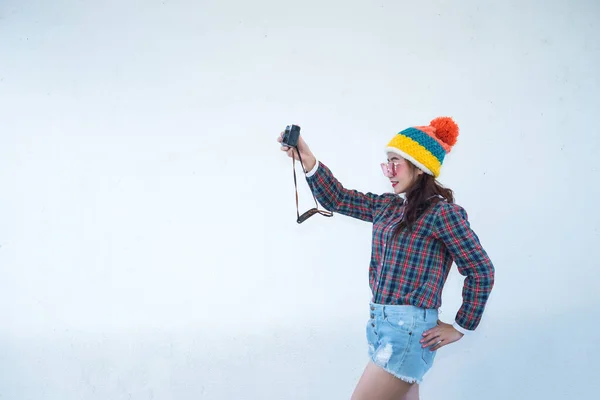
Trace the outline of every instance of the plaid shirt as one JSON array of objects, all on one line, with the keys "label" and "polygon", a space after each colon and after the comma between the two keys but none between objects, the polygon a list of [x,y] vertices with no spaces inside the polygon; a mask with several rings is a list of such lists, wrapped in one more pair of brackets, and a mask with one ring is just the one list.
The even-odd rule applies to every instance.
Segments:
[{"label": "plaid shirt", "polygon": [[373,223],[372,249],[369,270],[369,284],[373,295],[372,302],[388,305],[405,304],[426,308],[440,308],[442,289],[454,260],[460,274],[466,276],[462,293],[463,302],[455,318],[454,326],[461,332],[473,331],[478,325],[494,283],[495,270],[486,252],[482,247],[476,234],[471,230],[465,210],[456,204],[440,201],[424,213],[416,222],[411,233],[405,229],[392,241],[392,237],[395,229],[402,219],[405,205],[403,199],[394,193],[377,194],[361,192],[344,188],[327,166],[317,160],[317,164],[307,175],[308,184],[319,202],[327,210]]}]

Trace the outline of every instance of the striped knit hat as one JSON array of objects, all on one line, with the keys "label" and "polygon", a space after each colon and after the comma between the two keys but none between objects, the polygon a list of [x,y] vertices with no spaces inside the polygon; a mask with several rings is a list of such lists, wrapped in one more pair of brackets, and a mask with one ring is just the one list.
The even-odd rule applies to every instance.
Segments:
[{"label": "striped knit hat", "polygon": [[417,167],[426,173],[437,178],[440,174],[440,170],[446,154],[450,152],[457,140],[459,129],[456,123],[449,117],[439,117],[432,120],[429,126],[422,126],[410,127],[398,133],[386,146],[386,152],[393,152],[410,161]]}]

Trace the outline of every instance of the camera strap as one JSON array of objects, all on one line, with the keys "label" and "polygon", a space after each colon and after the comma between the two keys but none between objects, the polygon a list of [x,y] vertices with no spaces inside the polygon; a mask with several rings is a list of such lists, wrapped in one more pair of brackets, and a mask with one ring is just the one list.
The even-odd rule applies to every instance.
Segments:
[{"label": "camera strap", "polygon": [[333,216],[333,212],[318,209],[319,206],[315,194],[311,191],[316,207],[309,210],[301,215],[299,213],[299,200],[297,182],[296,172],[295,165],[295,153],[298,154],[302,169],[304,171],[305,177],[307,173],[302,160],[301,155],[299,150],[295,147],[292,153],[293,173],[294,177],[294,181],[296,196],[297,220],[298,223],[304,222],[307,219],[316,213],[318,213],[324,216],[329,217]]}]

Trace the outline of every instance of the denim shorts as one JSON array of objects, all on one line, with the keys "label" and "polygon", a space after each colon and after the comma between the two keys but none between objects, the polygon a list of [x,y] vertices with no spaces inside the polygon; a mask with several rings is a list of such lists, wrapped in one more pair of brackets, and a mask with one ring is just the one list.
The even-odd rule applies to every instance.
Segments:
[{"label": "denim shorts", "polygon": [[387,372],[404,381],[411,383],[421,383],[424,375],[432,366],[436,352],[422,346],[420,342],[423,333],[437,325],[438,315],[438,309],[426,309],[408,305],[383,305],[370,302],[370,318],[368,322],[366,332],[369,349],[368,354],[372,361]]}]

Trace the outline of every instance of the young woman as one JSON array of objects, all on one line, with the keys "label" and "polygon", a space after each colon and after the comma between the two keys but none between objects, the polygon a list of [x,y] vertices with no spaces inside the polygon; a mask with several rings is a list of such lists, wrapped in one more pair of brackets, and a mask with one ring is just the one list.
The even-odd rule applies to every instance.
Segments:
[{"label": "young woman", "polygon": [[[386,147],[387,163],[381,164],[383,173],[391,182],[394,191],[379,195],[344,188],[326,165],[317,160],[301,136],[296,149],[281,145],[281,149],[291,157],[294,151],[300,151],[309,185],[321,205],[327,210],[373,223],[372,250],[369,271],[369,283],[372,293],[366,330],[370,359],[352,395],[352,400],[418,400],[418,385],[432,365],[438,349],[460,339],[478,326],[494,283],[495,269],[477,236],[470,227],[465,210],[454,203],[453,192],[439,184],[437,180],[445,155],[450,152],[458,136],[458,126],[450,117],[435,118],[428,126],[409,127],[393,137]],[[438,318],[438,309],[441,305],[442,290],[453,262],[457,265],[458,271],[465,276],[462,304],[452,324],[443,323]],[[281,144],[283,132],[278,139]]]}]

